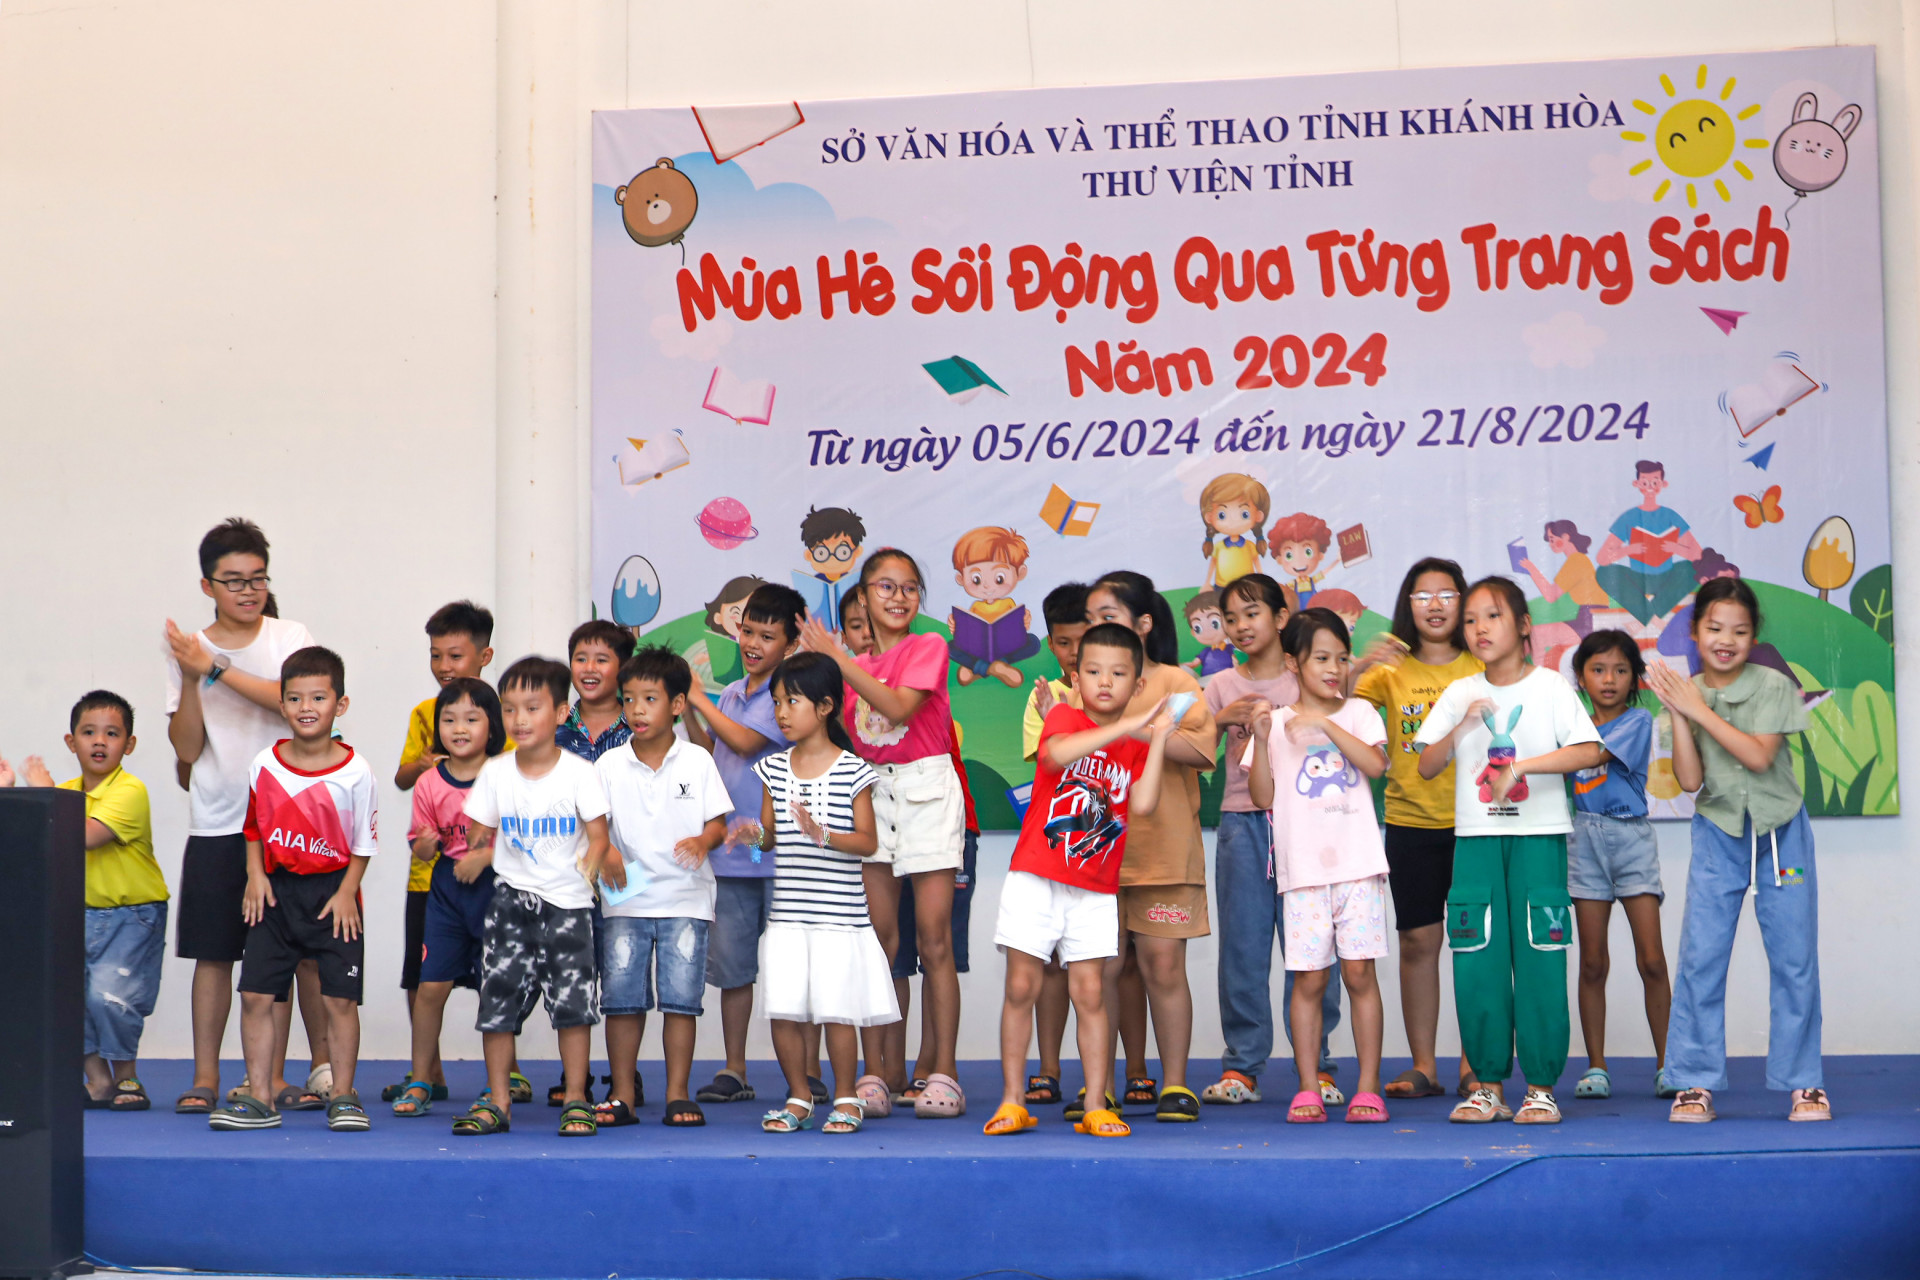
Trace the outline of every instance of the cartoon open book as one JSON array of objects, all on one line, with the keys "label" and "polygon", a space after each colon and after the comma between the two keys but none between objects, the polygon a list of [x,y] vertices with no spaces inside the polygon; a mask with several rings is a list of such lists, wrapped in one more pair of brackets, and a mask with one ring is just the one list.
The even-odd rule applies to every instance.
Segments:
[{"label": "cartoon open book", "polygon": [[797,102],[691,108],[716,164],[723,163],[804,123],[805,117]]},{"label": "cartoon open book", "polygon": [[1749,437],[1768,421],[1783,414],[1793,405],[1820,389],[1820,384],[1806,373],[1793,360],[1777,359],[1770,363],[1758,384],[1745,384],[1735,388],[1726,395],[1727,408],[1743,437]]},{"label": "cartoon open book", "polygon": [[724,366],[717,366],[714,370],[702,404],[703,408],[726,416],[738,423],[769,424],[776,389],[768,380],[741,380]]},{"label": "cartoon open book", "polygon": [[949,622],[953,648],[988,663],[1008,661],[1025,646],[1029,638],[1022,609],[1014,608],[991,623],[962,609],[952,609]]},{"label": "cartoon open book", "polygon": [[1637,527],[1632,532],[1629,550],[1631,558],[1651,568],[1665,564],[1673,555],[1664,545],[1665,540],[1674,537],[1678,526],[1671,526],[1665,530],[1656,532]]},{"label": "cartoon open book", "polygon": [[1371,559],[1372,553],[1369,536],[1362,523],[1337,532],[1336,542],[1342,566],[1352,566]]},{"label": "cartoon open book", "polygon": [[926,363],[922,366],[926,371],[955,404],[966,404],[987,386],[1005,396],[1006,391],[977,365],[958,355],[945,359]]},{"label": "cartoon open book", "polygon": [[1042,520],[1057,533],[1066,536],[1087,536],[1100,509],[1100,504],[1074,500],[1056,484],[1050,487],[1050,492],[1039,513]]},{"label": "cartoon open book", "polygon": [[835,584],[827,581],[809,572],[794,570],[792,574],[792,584],[805,603],[808,613],[831,631],[840,631],[843,626]]},{"label": "cartoon open book", "polygon": [[618,461],[621,485],[629,489],[634,489],[671,471],[690,464],[690,455],[678,429],[646,438],[627,437],[628,448],[620,453]]}]

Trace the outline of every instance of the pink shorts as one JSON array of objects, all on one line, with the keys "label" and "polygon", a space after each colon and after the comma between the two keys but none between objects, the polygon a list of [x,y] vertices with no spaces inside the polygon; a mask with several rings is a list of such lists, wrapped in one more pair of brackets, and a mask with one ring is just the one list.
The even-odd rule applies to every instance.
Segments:
[{"label": "pink shorts", "polygon": [[1344,960],[1378,959],[1387,957],[1387,875],[1376,875],[1359,880],[1290,890],[1282,895],[1285,965],[1288,970],[1307,971],[1330,968],[1337,958]]}]

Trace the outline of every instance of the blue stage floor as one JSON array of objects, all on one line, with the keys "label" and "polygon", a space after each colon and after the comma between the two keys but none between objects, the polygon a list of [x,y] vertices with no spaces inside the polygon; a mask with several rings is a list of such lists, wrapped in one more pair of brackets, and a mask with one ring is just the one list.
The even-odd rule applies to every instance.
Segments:
[{"label": "blue stage floor", "polygon": [[[1285,1125],[1282,1075],[1263,1104],[1208,1108],[1198,1124],[1158,1124],[1138,1108],[1132,1138],[1106,1142],[1073,1134],[1052,1106],[1028,1135],[988,1140],[979,1130],[998,1100],[997,1065],[963,1065],[971,1109],[960,1121],[918,1121],[905,1112],[852,1136],[762,1134],[757,1119],[784,1094],[772,1063],[753,1065],[758,1102],[708,1106],[705,1129],[663,1128],[660,1063],[643,1064],[648,1100],[640,1124],[581,1140],[556,1137],[557,1112],[538,1102],[516,1108],[513,1133],[490,1139],[452,1139],[448,1125],[484,1083],[479,1063],[450,1063],[454,1099],[423,1120],[394,1120],[376,1095],[404,1066],[372,1062],[361,1073],[375,1126],[369,1134],[329,1134],[322,1113],[291,1114],[282,1130],[220,1134],[169,1109],[188,1076],[184,1062],[149,1062],[144,1073],[156,1110],[140,1115],[87,1114],[88,1251],[107,1263],[255,1273],[611,1277],[892,1277],[949,1280],[1003,1267],[1055,1277],[1393,1277],[1846,1276],[1851,1280],[1920,1275],[1920,1057],[1829,1057],[1826,1069],[1838,1119],[1828,1124],[1786,1124],[1786,1096],[1763,1091],[1758,1060],[1738,1060],[1714,1125],[1670,1125],[1646,1060],[1616,1060],[1612,1101],[1574,1102],[1568,1073],[1560,1127],[1449,1126],[1450,1097],[1398,1103],[1388,1125]],[[542,1062],[528,1070],[542,1098],[558,1067]]]}]

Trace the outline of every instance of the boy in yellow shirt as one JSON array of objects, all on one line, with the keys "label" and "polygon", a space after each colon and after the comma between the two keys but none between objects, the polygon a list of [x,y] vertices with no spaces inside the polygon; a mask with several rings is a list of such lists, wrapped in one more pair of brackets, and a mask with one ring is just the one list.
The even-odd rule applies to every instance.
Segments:
[{"label": "boy in yellow shirt", "polygon": [[[84,695],[72,708],[65,744],[79,760],[80,776],[57,785],[85,794],[86,1013],[83,1063],[89,1108],[145,1112],[151,1104],[137,1076],[137,1050],[145,1019],[152,1014],[160,982],[170,895],[153,853],[148,796],[143,782],[122,770],[122,761],[134,748],[132,705],[115,693],[97,689]],[[56,786],[42,758],[32,755],[24,762],[29,786]],[[12,785],[10,772],[0,760],[0,785]]]}]

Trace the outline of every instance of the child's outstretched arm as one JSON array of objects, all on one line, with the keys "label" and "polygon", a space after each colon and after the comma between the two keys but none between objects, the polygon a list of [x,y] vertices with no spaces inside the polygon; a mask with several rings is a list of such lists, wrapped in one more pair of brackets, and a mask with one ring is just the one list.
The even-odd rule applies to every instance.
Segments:
[{"label": "child's outstretched arm", "polygon": [[1132,784],[1129,805],[1130,816],[1149,817],[1157,808],[1168,743],[1178,726],[1169,718],[1155,726],[1151,737],[1148,754],[1139,779]]},{"label": "child's outstretched arm", "polygon": [[[1418,762],[1418,772],[1423,779],[1431,780],[1443,772],[1454,756],[1459,736],[1468,730],[1483,712],[1493,709],[1495,705],[1491,699],[1485,697],[1476,700],[1462,712],[1460,718],[1444,730],[1445,736],[1422,748]],[[1422,735],[1431,727],[1437,727],[1436,722],[1443,722],[1447,713],[1437,703],[1422,726]]]},{"label": "child's outstretched arm", "polygon": [[1495,803],[1503,803],[1512,787],[1525,775],[1534,774],[1558,775],[1596,767],[1605,761],[1607,754],[1603,743],[1591,742],[1565,746],[1538,756],[1514,760],[1495,774],[1488,784]]},{"label": "child's outstretched arm", "polygon": [[890,687],[861,668],[841,641],[838,633],[829,630],[811,614],[801,622],[801,648],[829,656],[840,669],[843,677],[868,704],[896,725],[907,723],[929,695],[927,690]]},{"label": "child's outstretched arm", "polygon": [[1152,721],[1166,705],[1164,696],[1146,711],[1132,715],[1123,715],[1110,724],[1067,734],[1057,734],[1043,741],[1039,750],[1054,769],[1064,769],[1076,761],[1126,736],[1137,733]]}]

